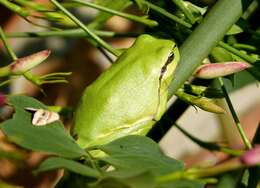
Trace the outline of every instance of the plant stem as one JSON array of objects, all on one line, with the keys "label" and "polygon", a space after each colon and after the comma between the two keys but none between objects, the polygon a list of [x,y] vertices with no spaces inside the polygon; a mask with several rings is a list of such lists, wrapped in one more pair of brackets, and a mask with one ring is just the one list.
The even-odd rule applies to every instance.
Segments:
[{"label": "plant stem", "polygon": [[187,170],[183,172],[175,172],[160,176],[157,178],[157,182],[161,184],[164,183],[170,182],[175,180],[188,179],[194,180],[195,179],[205,178],[214,176],[227,172],[235,170],[244,168],[246,166],[245,165],[241,163],[240,158],[237,157],[224,162],[215,166],[210,167],[206,168],[195,168]]},{"label": "plant stem", "polygon": [[222,90],[224,94],[226,101],[228,105],[233,118],[238,130],[243,141],[246,148],[248,149],[252,148],[252,146],[243,129],[239,119],[234,108],[230,99],[227,91],[223,81],[222,78],[218,78],[218,83],[219,81]]},{"label": "plant stem", "polygon": [[142,1],[142,3],[146,5],[153,10],[159,13],[172,20],[188,28],[190,28],[193,26],[189,23],[187,23],[187,22],[172,14],[166,11],[165,9],[161,8],[160,7],[153,4],[147,1]]},{"label": "plant stem", "polygon": [[242,152],[244,151],[231,149],[230,148],[222,147],[219,145],[215,143],[211,142],[206,142],[199,139],[190,134],[185,130],[175,123],[174,122],[174,126],[180,131],[187,137],[195,143],[199,145],[201,147],[207,149],[211,151],[220,151],[233,156],[239,156],[244,153]]},{"label": "plant stem", "polygon": [[242,164],[239,157],[236,157],[224,162],[212,167],[205,168],[201,169],[195,169],[194,172],[190,172],[197,178],[207,177],[214,176],[221,174],[225,172],[233,171],[235,170],[244,168],[245,166],[246,165]]},{"label": "plant stem", "polygon": [[195,23],[195,19],[193,15],[192,14],[189,9],[186,8],[188,7],[185,7],[183,0],[173,0],[171,1],[177,5],[175,6],[179,6],[178,7],[184,14],[187,18],[192,24]]},{"label": "plant stem", "polygon": [[16,55],[8,43],[4,32],[1,26],[0,27],[0,32],[1,38],[6,49],[8,53],[11,57],[13,61],[17,60],[18,59]]},{"label": "plant stem", "polygon": [[67,16],[76,24],[83,30],[98,44],[102,47],[109,51],[111,53],[116,56],[119,56],[120,54],[120,52],[112,47],[90,30],[80,21],[73,15],[67,10],[59,3],[55,0],[49,0],[59,9]]},{"label": "plant stem", "polygon": [[4,80],[6,81],[2,81],[0,84],[0,87],[5,86],[5,85],[10,83],[12,81],[10,80]]},{"label": "plant stem", "polygon": [[[23,38],[28,37],[32,38],[45,37],[91,37],[86,32],[81,29],[65,29],[67,30],[59,31],[50,31],[32,32],[16,32],[6,33],[6,36],[12,38]],[[125,33],[118,33],[111,31],[93,30],[92,32],[101,37],[135,37],[139,35],[140,33],[129,32]]]},{"label": "plant stem", "polygon": [[257,51],[257,47],[252,45],[240,43],[234,43],[233,45],[234,49],[241,49],[249,51]]},{"label": "plant stem", "polygon": [[0,4],[4,5],[5,7],[14,12],[20,15],[20,16],[25,18],[31,14],[25,9],[15,4],[10,1],[6,0],[0,0]]},{"label": "plant stem", "polygon": [[236,55],[245,60],[249,63],[253,64],[254,63],[258,60],[246,54],[241,52],[237,49],[221,41],[217,44],[220,46],[233,54]]},{"label": "plant stem", "polygon": [[118,11],[101,6],[96,4],[85,1],[79,0],[71,0],[71,2],[73,2],[81,4],[98,10],[105,12],[122,17],[136,22],[141,23],[150,27],[153,27],[158,25],[158,23],[156,21],[148,19],[134,15],[129,14]]},{"label": "plant stem", "polygon": [[178,66],[173,80],[170,85],[169,90],[169,96],[172,96],[184,83],[192,74],[195,70],[201,63],[204,58],[209,54],[214,46],[222,39],[225,34],[230,28],[239,18],[242,14],[248,3],[249,3],[253,0],[218,0],[215,4],[210,10],[202,21],[199,25],[185,41],[180,48],[180,61]]}]

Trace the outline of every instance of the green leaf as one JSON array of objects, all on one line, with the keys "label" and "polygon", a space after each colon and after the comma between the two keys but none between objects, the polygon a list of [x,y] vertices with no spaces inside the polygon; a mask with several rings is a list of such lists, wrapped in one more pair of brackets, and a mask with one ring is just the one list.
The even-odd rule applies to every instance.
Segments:
[{"label": "green leaf", "polygon": [[8,120],[1,124],[1,127],[3,131],[8,137],[11,141],[25,148],[30,149],[36,151],[41,151],[61,156],[67,158],[78,158],[83,155],[84,155],[85,151],[77,145],[72,137],[65,130],[63,125],[60,121],[56,121],[45,126],[41,126],[39,127],[32,125],[32,114],[24,109],[28,107],[39,109],[48,109],[45,105],[33,98],[25,96],[9,96],[8,99],[8,104],[14,107],[15,113],[12,118],[13,119]]},{"label": "green leaf", "polygon": [[118,176],[114,174],[114,175],[109,177],[104,178],[98,182],[92,187],[95,188],[113,188],[111,187],[120,188],[154,188],[155,186],[155,179],[153,175],[149,172],[145,172],[137,174],[136,173],[134,174],[129,175],[129,173],[120,172],[119,174],[118,172]]},{"label": "green leaf", "polygon": [[17,161],[21,161],[22,159],[22,157],[20,153],[11,151],[5,151],[0,148],[0,159],[5,159]]},{"label": "green leaf", "polygon": [[241,178],[241,171],[234,171],[234,172],[222,175],[219,179],[219,181],[217,185],[215,186],[218,188],[237,188],[238,186],[239,179]]},{"label": "green leaf", "polygon": [[126,170],[130,172],[132,171],[139,172],[149,171],[156,175],[166,174],[166,173],[183,170],[183,165],[181,162],[166,156],[162,153],[158,145],[148,137],[133,135],[127,136],[116,140],[108,144],[99,147],[102,151],[106,152],[109,156],[102,159],[104,161],[114,166],[118,170]]},{"label": "green leaf", "polygon": [[219,62],[230,61],[234,60],[231,54],[225,49],[221,47],[215,47],[211,52],[210,56],[215,62]]},{"label": "green leaf", "polygon": [[43,162],[41,164],[38,168],[39,169],[35,170],[36,173],[46,171],[63,168],[75,173],[79,174],[83,176],[92,177],[96,178],[100,177],[100,173],[98,171],[87,166],[72,160],[62,158],[58,157],[51,157],[49,158]]},{"label": "green leaf", "polygon": [[158,187],[159,188],[202,188],[206,185],[205,184],[198,181],[192,180],[179,180],[169,183],[166,184]]},{"label": "green leaf", "polygon": [[227,35],[233,35],[238,34],[243,32],[243,29],[237,25],[235,23],[228,31],[226,34]]}]

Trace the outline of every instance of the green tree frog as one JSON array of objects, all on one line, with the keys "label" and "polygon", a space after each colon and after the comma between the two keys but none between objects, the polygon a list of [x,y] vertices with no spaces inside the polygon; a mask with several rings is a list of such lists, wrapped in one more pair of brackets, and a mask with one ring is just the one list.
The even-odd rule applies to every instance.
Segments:
[{"label": "green tree frog", "polygon": [[132,46],[121,54],[114,64],[89,86],[84,91],[75,115],[75,121],[74,132],[77,136],[77,143],[83,148],[91,146],[105,144],[116,139],[130,134],[145,135],[151,128],[154,123],[161,118],[166,109],[168,94],[168,88],[169,84],[173,78],[174,71],[179,60],[179,53],[175,43],[170,40],[156,38],[149,35],[141,35],[136,40]]}]

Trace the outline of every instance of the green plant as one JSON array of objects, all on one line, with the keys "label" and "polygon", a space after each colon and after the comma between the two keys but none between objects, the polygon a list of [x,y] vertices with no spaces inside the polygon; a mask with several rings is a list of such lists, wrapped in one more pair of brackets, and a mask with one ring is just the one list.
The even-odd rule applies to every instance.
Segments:
[{"label": "green plant", "polygon": [[[181,114],[173,118],[171,114],[174,106],[170,99],[168,110],[159,106],[152,110],[156,115],[149,120],[155,124],[148,134],[150,138],[143,136],[150,128],[144,131],[135,130],[134,135],[122,133],[124,127],[118,130],[114,127],[106,132],[102,129],[102,134],[109,134],[109,138],[104,141],[96,141],[88,147],[86,143],[78,145],[76,137],[72,137],[63,127],[61,121],[49,121],[50,117],[45,114],[35,117],[36,113],[31,111],[27,108],[42,109],[62,114],[63,108],[56,108],[45,105],[31,97],[24,96],[2,95],[1,104],[5,103],[15,109],[13,117],[1,123],[1,128],[10,141],[29,150],[45,152],[54,156],[48,158],[40,164],[35,173],[63,168],[71,173],[62,179],[56,187],[117,187],[146,188],[188,187],[192,188],[203,187],[208,184],[213,184],[217,187],[225,186],[236,187],[240,184],[249,187],[259,187],[259,173],[252,173],[251,168],[259,172],[260,157],[259,147],[254,145],[259,143],[259,127],[253,143],[249,141],[241,125],[240,121],[231,101],[225,83],[221,77],[229,75],[230,81],[236,72],[244,69],[258,81],[260,77],[259,60],[259,25],[252,27],[249,21],[249,17],[254,16],[259,9],[259,1],[227,0],[220,0],[214,3],[211,8],[200,8],[198,3],[183,0],[161,1],[132,0],[97,0],[91,3],[80,0],[69,0],[61,3],[55,0],[51,0],[46,4],[41,4],[36,1],[22,0],[12,1],[0,0],[0,4],[12,11],[31,23],[49,30],[38,32],[20,32],[8,33],[0,30],[1,38],[8,53],[12,59],[12,63],[0,69],[0,76],[6,78],[0,86],[7,85],[13,77],[22,76],[40,88],[42,84],[55,83],[67,83],[65,76],[69,76],[71,72],[58,72],[40,76],[33,74],[31,70],[44,61],[49,56],[49,51],[44,51],[18,59],[8,41],[8,37],[80,37],[85,39],[100,50],[106,57],[110,55],[119,59],[114,66],[118,63],[130,62],[142,52],[143,59],[148,61],[155,60],[149,65],[142,63],[133,68],[138,69],[148,66],[159,73],[146,85],[157,89],[150,90],[157,95],[143,95],[140,99],[144,100],[148,98],[153,102],[168,98],[163,93],[166,88],[169,93],[168,99],[174,95],[188,104],[215,113],[224,113],[223,109],[213,101],[217,98],[225,98],[244,144],[244,150],[237,150],[215,143],[209,143],[196,138],[177,125],[176,121]],[[211,151],[218,151],[231,155],[230,159],[214,166],[203,168],[196,167],[185,169],[182,162],[166,156],[161,152],[159,146],[152,139],[158,141],[162,136],[158,130],[163,129],[167,130],[170,126],[175,126],[195,143]],[[138,37],[145,33],[158,38],[164,38],[174,46],[172,40],[176,42],[180,52],[180,59],[172,80],[163,80],[163,73],[167,73],[167,65],[171,63],[172,58],[179,58],[177,52],[170,54],[170,50],[161,54],[151,53],[149,46],[135,44],[136,51],[116,49],[106,42],[103,38],[130,37]],[[129,33],[118,33],[111,31],[101,30],[108,19],[114,14],[144,26],[143,32]],[[113,78],[114,71],[108,71],[101,79],[107,78],[113,83],[118,84],[118,93],[124,86],[135,87],[127,79],[136,78],[141,74],[137,71],[133,71],[132,75],[124,77],[128,71],[119,77]],[[70,9],[76,9],[80,7],[89,7],[100,11],[93,20],[86,24],[81,21],[71,13]],[[115,107],[119,102],[112,103],[113,109],[105,103],[114,96],[110,88],[107,92],[101,93],[100,97],[105,96],[104,103],[95,102],[100,106],[116,111],[121,110]],[[206,87],[186,82],[191,76],[209,79],[215,78],[215,84],[208,82]],[[54,24],[50,26],[36,24],[31,18],[37,18],[46,20]],[[98,128],[96,125],[89,128],[85,135],[94,135],[94,140]],[[125,13],[127,6],[139,11],[142,16]],[[32,117],[47,120],[45,124],[32,124]],[[246,34],[249,39],[243,43],[238,42],[240,33]],[[85,131],[88,122],[83,118],[81,125],[81,133]],[[138,105],[146,110],[145,119],[149,113],[149,103],[145,105]],[[246,180],[241,179],[246,169],[250,169]],[[134,101],[130,99],[124,99],[129,105],[123,109],[127,109]],[[112,120],[118,122],[114,117],[104,117],[105,122]],[[205,60],[213,64],[198,67]],[[138,122],[143,118],[135,114],[134,121]],[[166,47],[158,41],[152,45]],[[103,117],[99,114],[94,114],[92,119]],[[94,101],[99,101],[98,95],[90,99]],[[88,95],[97,95],[94,91]],[[158,111],[165,113],[158,116]],[[97,155],[101,151],[106,154]],[[127,117],[119,116],[120,120]],[[83,100],[89,100],[87,95]],[[107,85],[113,89],[114,85]],[[136,41],[146,42],[140,39]]]}]

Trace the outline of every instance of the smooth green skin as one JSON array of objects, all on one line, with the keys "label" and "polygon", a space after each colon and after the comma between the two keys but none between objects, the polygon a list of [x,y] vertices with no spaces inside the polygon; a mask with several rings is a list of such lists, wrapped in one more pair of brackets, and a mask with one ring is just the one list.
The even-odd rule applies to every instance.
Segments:
[{"label": "smooth green skin", "polygon": [[[173,77],[174,71],[179,60],[179,52],[174,42],[170,40],[160,39],[155,38],[149,35],[141,35],[136,39],[135,43],[120,56],[114,64],[89,86],[85,90],[76,111],[74,132],[77,136],[77,143],[84,148],[96,145],[102,145],[124,136],[132,134],[145,135],[151,128],[154,123],[161,118],[166,109],[168,94],[168,86]],[[167,59],[172,55],[173,59]]]}]

